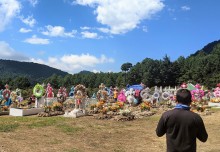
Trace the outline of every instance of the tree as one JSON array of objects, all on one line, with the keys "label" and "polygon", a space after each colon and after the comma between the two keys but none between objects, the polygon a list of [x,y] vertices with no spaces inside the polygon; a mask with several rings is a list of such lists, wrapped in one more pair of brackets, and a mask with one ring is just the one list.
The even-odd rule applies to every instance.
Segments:
[{"label": "tree", "polygon": [[14,89],[18,88],[22,89],[26,89],[26,88],[30,87],[31,84],[30,83],[29,79],[25,77],[18,77],[14,79],[13,80],[10,84],[13,86],[10,86]]},{"label": "tree", "polygon": [[127,80],[126,79],[127,75],[127,71],[129,71],[132,66],[132,63],[127,62],[127,63],[122,64],[121,69],[123,71],[125,71],[125,84],[127,84]]}]

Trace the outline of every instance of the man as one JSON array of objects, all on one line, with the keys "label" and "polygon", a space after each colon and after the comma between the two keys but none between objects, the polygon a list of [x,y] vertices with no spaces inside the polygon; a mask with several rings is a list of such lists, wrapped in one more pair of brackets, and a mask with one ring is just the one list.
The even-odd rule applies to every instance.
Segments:
[{"label": "man", "polygon": [[206,142],[208,135],[205,128],[202,118],[197,114],[193,112],[190,111],[191,98],[191,94],[189,90],[185,89],[179,89],[176,95],[177,104],[174,109],[166,112],[162,115],[158,123],[156,131],[157,136],[160,137],[164,135],[166,133],[167,152],[196,152],[196,138],[203,142]]}]

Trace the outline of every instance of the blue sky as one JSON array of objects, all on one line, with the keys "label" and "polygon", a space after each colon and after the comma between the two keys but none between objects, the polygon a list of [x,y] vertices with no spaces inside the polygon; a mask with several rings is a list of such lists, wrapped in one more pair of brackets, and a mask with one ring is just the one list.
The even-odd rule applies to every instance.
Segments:
[{"label": "blue sky", "polygon": [[220,4],[220,0],[0,0],[0,59],[7,59],[45,64],[58,69],[72,73],[76,73],[82,70],[87,70],[95,72],[110,72],[119,72],[122,64],[128,62],[135,64],[146,58],[161,59],[167,54],[172,60],[176,60],[180,56],[188,56],[198,50],[202,49],[206,44],[219,39],[220,35],[220,19],[219,21],[220,12],[219,8]]}]

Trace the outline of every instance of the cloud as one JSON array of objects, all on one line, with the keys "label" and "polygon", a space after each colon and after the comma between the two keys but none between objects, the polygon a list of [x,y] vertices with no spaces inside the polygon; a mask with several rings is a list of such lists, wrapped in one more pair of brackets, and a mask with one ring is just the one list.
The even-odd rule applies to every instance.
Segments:
[{"label": "cloud", "polygon": [[83,32],[81,32],[83,38],[97,39],[98,38],[98,34],[96,33],[85,31]]},{"label": "cloud", "polygon": [[30,16],[29,16],[26,18],[25,18],[22,16],[20,16],[21,21],[25,24],[31,26],[29,27],[33,27],[36,23],[36,20],[34,19],[32,15]]},{"label": "cloud", "polygon": [[144,32],[148,32],[148,30],[147,26],[143,26],[142,28]]},{"label": "cloud", "polygon": [[180,8],[184,11],[189,11],[191,8],[188,6],[183,6]]},{"label": "cloud", "polygon": [[104,33],[110,33],[110,30],[107,28],[97,28],[98,30]]},{"label": "cloud", "polygon": [[28,0],[30,4],[34,7],[38,4],[38,0]]},{"label": "cloud", "polygon": [[88,30],[92,28],[85,26],[84,27],[80,27],[81,30]]},{"label": "cloud", "polygon": [[[71,73],[76,73],[83,70],[88,70],[92,71],[93,69],[97,68],[98,65],[109,64],[114,63],[114,59],[112,58],[106,57],[105,55],[101,55],[100,57],[95,56],[87,53],[88,54],[70,54],[64,55],[60,57],[53,57],[51,56],[44,60],[40,58],[37,58],[29,57],[20,53],[19,52],[14,50],[9,44],[3,41],[0,41],[0,49],[1,59],[5,59],[16,60],[20,61],[31,62],[48,65],[49,66],[55,68]],[[100,70],[96,70],[97,72]],[[42,51],[43,53],[45,52],[43,51]]]},{"label": "cloud", "polygon": [[16,0],[0,0],[0,32],[4,31],[5,28],[18,13],[19,15],[19,13],[21,9],[21,4]]},{"label": "cloud", "polygon": [[36,35],[33,35],[32,37],[25,40],[24,41],[24,42],[32,44],[43,44],[41,45],[49,44],[50,43],[49,39],[38,38]]},{"label": "cloud", "polygon": [[91,71],[94,73],[101,73],[101,71],[94,69]]},{"label": "cloud", "polygon": [[50,25],[46,26],[47,31],[43,31],[42,34],[53,37],[74,37],[74,35],[78,32],[75,30],[70,31],[72,32],[65,32],[65,28],[61,26],[53,26]]},{"label": "cloud", "polygon": [[72,73],[74,73],[87,69],[91,69],[89,68],[95,67],[99,64],[103,64],[112,63],[114,62],[114,59],[106,57],[105,55],[101,55],[99,58],[93,55],[87,54],[83,54],[79,55],[75,54],[70,54],[68,55],[64,55],[60,58],[56,57],[50,57],[45,61],[38,59],[31,58],[31,60],[29,61],[33,62],[43,64],[59,69]]},{"label": "cloud", "polygon": [[95,8],[95,13],[97,16],[96,18],[98,22],[104,25],[107,25],[111,34],[122,34],[132,30],[136,28],[138,24],[140,24],[142,20],[149,19],[151,19],[153,15],[157,13],[162,10],[165,5],[163,4],[162,0],[116,0],[118,1],[112,0],[76,0],[72,3],[87,6],[91,6],[89,7]]},{"label": "cloud", "polygon": [[9,44],[3,41],[0,41],[0,52],[1,56],[0,58],[3,59],[13,60],[17,60],[21,61],[28,60],[29,58],[21,53],[20,53],[16,51],[12,48],[11,48]]},{"label": "cloud", "polygon": [[27,33],[33,31],[31,29],[21,28],[20,28],[19,32],[23,33]]}]

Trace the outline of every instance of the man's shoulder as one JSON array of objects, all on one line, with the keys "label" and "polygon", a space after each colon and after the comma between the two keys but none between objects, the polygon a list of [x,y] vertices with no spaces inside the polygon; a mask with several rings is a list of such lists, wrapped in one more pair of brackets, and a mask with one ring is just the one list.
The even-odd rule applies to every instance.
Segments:
[{"label": "man's shoulder", "polygon": [[173,115],[183,114],[184,113],[191,116],[192,117],[200,118],[200,115],[194,112],[187,110],[173,109],[171,110],[169,110],[163,113],[162,115],[163,117],[167,117]]}]

